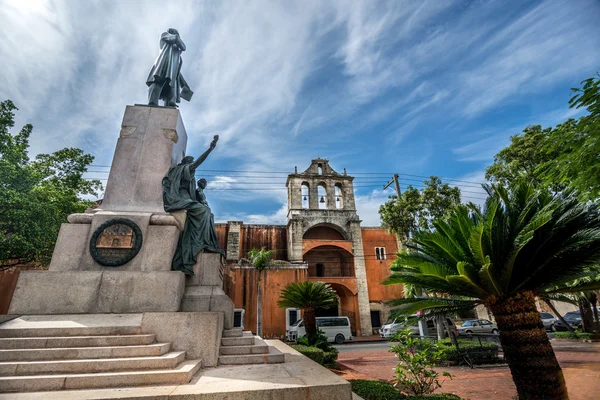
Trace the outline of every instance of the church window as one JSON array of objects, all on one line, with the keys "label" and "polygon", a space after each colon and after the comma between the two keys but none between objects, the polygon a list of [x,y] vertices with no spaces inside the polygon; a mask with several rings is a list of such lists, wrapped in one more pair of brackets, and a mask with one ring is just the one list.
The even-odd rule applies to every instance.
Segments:
[{"label": "church window", "polygon": [[377,247],[375,248],[376,258],[378,260],[386,260],[386,254],[385,247]]}]

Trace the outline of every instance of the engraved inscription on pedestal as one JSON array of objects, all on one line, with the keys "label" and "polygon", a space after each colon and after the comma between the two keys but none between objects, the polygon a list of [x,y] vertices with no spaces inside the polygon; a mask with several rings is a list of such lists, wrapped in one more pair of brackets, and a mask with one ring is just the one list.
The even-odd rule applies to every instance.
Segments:
[{"label": "engraved inscription on pedestal", "polygon": [[94,232],[90,241],[90,253],[92,257],[98,264],[109,267],[115,267],[123,265],[132,260],[138,253],[142,245],[142,234],[138,225],[134,222],[128,219],[122,218],[116,218],[105,222]]}]

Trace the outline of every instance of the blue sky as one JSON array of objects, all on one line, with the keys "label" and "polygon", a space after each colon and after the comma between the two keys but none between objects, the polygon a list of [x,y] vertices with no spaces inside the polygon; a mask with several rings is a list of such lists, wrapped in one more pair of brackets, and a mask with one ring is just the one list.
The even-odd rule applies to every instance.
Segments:
[{"label": "blue sky", "polygon": [[[216,133],[222,137],[216,150],[202,167],[208,170],[277,172],[267,179],[242,177],[243,173],[210,172],[207,195],[217,221],[242,220],[248,223],[285,223],[285,171],[304,170],[316,156],[328,158],[334,169],[356,174],[357,209],[365,225],[379,225],[377,209],[390,193],[379,189],[387,178],[379,173],[400,173],[402,187],[418,176],[438,175],[463,181],[480,182],[495,153],[508,143],[509,137],[530,124],[554,125],[582,113],[568,108],[570,89],[600,69],[600,2],[593,0],[547,1],[257,1],[48,1],[0,0],[0,59],[3,65],[0,77],[0,99],[11,98],[19,108],[17,125],[30,122],[35,126],[31,141],[32,155],[75,145],[96,156],[94,171],[108,171],[118,134],[125,105],[147,101],[145,78],[158,52],[159,35],[169,27],[177,28],[186,44],[183,72],[195,93],[191,103],[183,102],[180,108],[188,134],[188,154],[199,156]],[[479,188],[462,182],[466,200],[480,201]],[[88,176],[106,178],[106,172],[93,172]],[[259,188],[276,190],[219,190]]]}]

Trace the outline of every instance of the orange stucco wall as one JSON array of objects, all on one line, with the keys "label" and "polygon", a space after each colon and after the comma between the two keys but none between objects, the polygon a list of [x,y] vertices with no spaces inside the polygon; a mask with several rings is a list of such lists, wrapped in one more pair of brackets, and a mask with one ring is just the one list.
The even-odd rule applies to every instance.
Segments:
[{"label": "orange stucco wall", "polygon": [[[276,269],[263,272],[261,283],[262,288],[263,334],[264,338],[275,337],[284,337],[286,328],[285,310],[276,306],[281,291],[288,283],[306,281],[308,277],[306,269]],[[230,284],[226,286],[227,293],[233,301],[236,308],[241,308],[245,309],[244,329],[256,332],[256,318],[257,284],[258,272],[252,268],[231,268],[228,275]]]},{"label": "orange stucco wall", "polygon": [[[402,285],[397,285],[385,286],[380,283],[391,274],[390,267],[393,260],[398,249],[396,238],[393,234],[388,233],[386,229],[382,228],[362,228],[362,236],[366,268],[369,297],[370,302],[378,302],[396,299],[402,297],[403,290]],[[376,260],[375,247],[385,247],[386,251],[386,260]]]}]

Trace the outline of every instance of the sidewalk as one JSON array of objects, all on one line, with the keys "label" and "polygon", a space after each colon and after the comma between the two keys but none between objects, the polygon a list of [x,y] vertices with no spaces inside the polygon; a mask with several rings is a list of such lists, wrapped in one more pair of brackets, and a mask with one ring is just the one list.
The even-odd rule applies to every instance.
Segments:
[{"label": "sidewalk", "polygon": [[351,340],[346,340],[345,343],[372,342],[376,342],[385,341],[388,339],[382,338],[378,335],[372,335],[370,336],[356,336]]}]

